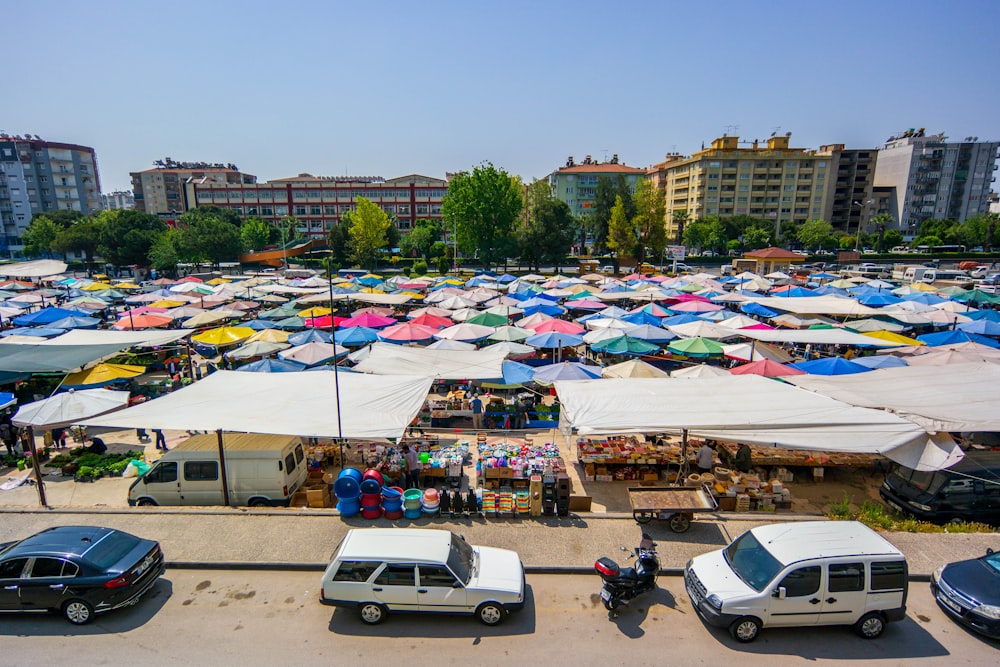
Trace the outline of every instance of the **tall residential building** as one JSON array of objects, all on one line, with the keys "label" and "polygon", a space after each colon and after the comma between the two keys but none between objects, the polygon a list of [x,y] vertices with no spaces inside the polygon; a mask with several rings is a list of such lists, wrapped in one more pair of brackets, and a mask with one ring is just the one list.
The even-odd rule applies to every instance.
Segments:
[{"label": "tall residential building", "polygon": [[877,213],[873,196],[873,182],[878,153],[877,149],[846,149],[843,144],[822,145],[817,154],[830,157],[832,162],[831,173],[836,176],[828,181],[828,193],[826,207],[822,218],[831,223],[834,229],[842,231],[848,235],[855,234],[866,226],[871,217]]},{"label": "tall residential building", "polygon": [[907,241],[912,240],[923,220],[948,218],[959,221],[988,211],[991,184],[995,179],[994,175],[1000,142],[980,142],[977,137],[966,137],[962,142],[947,142],[944,133],[928,136],[922,128],[918,130],[912,129],[889,138],[879,153],[875,174],[874,186],[893,189],[893,195],[890,206],[890,212]]},{"label": "tall residential building", "polygon": [[86,214],[101,210],[100,186],[96,155],[93,148],[80,145],[46,141],[36,135],[14,136],[0,134],[0,233],[0,256],[14,257],[19,256],[23,248],[21,236],[34,215],[57,210],[73,210]]},{"label": "tall residential building", "polygon": [[108,210],[123,209],[127,210],[135,208],[135,203],[133,195],[131,191],[116,191],[109,193],[105,193],[101,195],[104,210]]},{"label": "tall residential building", "polygon": [[672,218],[675,212],[685,212],[690,220],[696,220],[712,215],[723,217],[746,215],[774,221],[779,233],[782,223],[799,222],[823,217],[827,209],[828,185],[834,174],[832,155],[825,155],[801,148],[791,148],[789,133],[783,136],[771,136],[763,147],[758,141],[740,141],[738,137],[725,136],[715,139],[709,148],[700,150],[689,157],[673,154],[649,170],[650,177],[662,185],[666,200],[668,238],[673,239],[678,232]]},{"label": "tall residential building", "polygon": [[241,185],[256,183],[256,176],[240,172],[233,163],[177,162],[168,157],[154,162],[154,168],[139,172],[131,172],[135,206],[137,210],[157,215],[169,220],[188,211],[184,196],[185,184],[189,182],[202,183],[215,183]]},{"label": "tall residential building", "polygon": [[603,163],[593,160],[589,155],[579,164],[575,162],[573,157],[568,158],[565,166],[549,174],[547,178],[554,197],[565,202],[569,207],[573,215],[580,217],[588,215],[594,206],[598,180],[602,176],[606,176],[616,183],[619,176],[624,176],[629,188],[633,193],[639,179],[645,177],[645,170],[620,164],[616,153],[611,160]]},{"label": "tall residential building", "polygon": [[446,180],[415,174],[388,179],[377,176],[320,177],[307,174],[259,183],[240,184],[190,180],[185,186],[186,208],[204,205],[213,205],[233,210],[241,217],[258,216],[275,224],[287,215],[297,218],[299,231],[306,236],[323,237],[332,224],[338,224],[344,214],[355,209],[357,197],[364,197],[395,217],[398,230],[407,232],[418,219],[442,219],[442,203],[448,187]]}]

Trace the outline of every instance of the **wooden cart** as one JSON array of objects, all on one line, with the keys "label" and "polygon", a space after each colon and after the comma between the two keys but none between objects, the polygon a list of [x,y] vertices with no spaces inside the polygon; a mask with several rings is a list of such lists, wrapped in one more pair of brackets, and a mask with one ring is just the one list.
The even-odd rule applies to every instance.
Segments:
[{"label": "wooden cart", "polygon": [[637,523],[644,524],[655,518],[668,521],[672,531],[680,533],[688,530],[695,512],[710,511],[717,509],[717,503],[710,490],[706,487],[689,488],[681,487],[629,487],[628,491],[633,517]]}]

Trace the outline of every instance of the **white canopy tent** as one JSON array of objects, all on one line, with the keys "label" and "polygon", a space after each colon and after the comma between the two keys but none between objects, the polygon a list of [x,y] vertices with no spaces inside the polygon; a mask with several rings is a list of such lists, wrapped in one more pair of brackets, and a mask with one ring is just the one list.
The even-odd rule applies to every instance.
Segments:
[{"label": "white canopy tent", "polygon": [[67,264],[61,260],[43,259],[7,264],[0,267],[0,276],[7,277],[14,277],[33,278],[51,276],[63,273],[67,270]]},{"label": "white canopy tent", "polygon": [[[157,399],[114,413],[82,421],[87,425],[123,428],[155,428],[159,429],[225,431],[293,435],[306,437],[399,438],[423,405],[431,385],[432,378],[394,375],[375,376],[352,373],[339,374],[339,405],[336,397],[333,373],[326,372],[254,373],[219,371],[200,381]],[[341,421],[338,427],[338,407]]]},{"label": "white canopy tent", "polygon": [[862,316],[879,314],[882,312],[877,309],[866,306],[851,298],[832,296],[798,297],[776,297],[753,298],[752,301],[766,307],[801,314],[842,315]]},{"label": "white canopy tent", "polygon": [[935,470],[950,466],[962,458],[961,448],[945,433],[929,434],[920,426],[894,414],[855,406],[760,376],[732,376],[728,377],[683,379],[610,379],[554,383],[562,406],[561,421],[584,435],[626,433],[688,432],[701,437],[799,449],[882,454],[908,467],[920,470]]},{"label": "white canopy tent", "polygon": [[463,380],[494,380],[502,377],[502,361],[506,358],[507,350],[496,345],[473,351],[457,351],[403,346],[387,343],[376,343],[371,346],[366,358],[357,363],[355,370],[365,373],[380,375],[403,374],[424,376],[430,378]]},{"label": "white canopy tent", "polygon": [[761,341],[772,343],[814,344],[835,345],[849,345],[879,347],[899,347],[900,343],[880,339],[837,328],[823,329],[803,329],[799,330],[787,329],[744,329],[737,330],[739,335]]}]

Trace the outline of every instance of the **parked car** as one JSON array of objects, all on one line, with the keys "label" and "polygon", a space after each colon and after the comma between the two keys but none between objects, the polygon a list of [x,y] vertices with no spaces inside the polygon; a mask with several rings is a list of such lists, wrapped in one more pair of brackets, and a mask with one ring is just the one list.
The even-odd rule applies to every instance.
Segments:
[{"label": "parked car", "polygon": [[956,562],[941,566],[932,574],[931,589],[938,603],[947,614],[962,624],[979,633],[994,638],[1000,638],[1000,553],[988,549],[986,555],[980,558]]},{"label": "parked car", "polygon": [[948,469],[930,472],[917,471],[893,463],[880,488],[880,495],[885,502],[898,511],[911,514],[921,520],[940,524],[956,521],[975,521],[1000,526],[1000,465],[1000,451],[986,451],[970,450],[962,460]]},{"label": "parked car", "polygon": [[382,622],[391,611],[474,614],[484,625],[497,625],[511,612],[522,608],[525,600],[525,580],[523,566],[517,553],[509,550],[469,545],[464,538],[448,531],[427,529],[351,529],[337,547],[332,560],[322,577],[320,603],[356,609],[364,623],[374,625]]},{"label": "parked car", "polygon": [[64,526],[51,528],[19,541],[0,545],[0,612],[37,612],[48,611],[61,613],[71,624],[82,625],[91,621],[95,615],[136,604],[164,572],[164,559],[159,544],[115,529],[87,526]]},{"label": "parked car", "polygon": [[614,271],[614,266],[610,265],[605,265],[600,268],[600,272],[602,273],[609,274],[614,274],[615,270]]}]

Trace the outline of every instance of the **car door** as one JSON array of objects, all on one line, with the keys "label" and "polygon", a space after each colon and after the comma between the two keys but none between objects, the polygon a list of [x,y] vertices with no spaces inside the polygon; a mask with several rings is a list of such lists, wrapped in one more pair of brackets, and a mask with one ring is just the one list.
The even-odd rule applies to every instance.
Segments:
[{"label": "car door", "polygon": [[788,572],[773,589],[775,593],[784,588],[784,597],[771,597],[767,625],[776,626],[791,626],[812,625],[817,623],[822,603],[820,587],[822,575],[822,567],[818,565],[798,567]]},{"label": "car door", "polygon": [[181,504],[188,505],[211,506],[223,505],[222,483],[219,474],[219,462],[214,460],[197,460],[193,461],[184,461],[182,465],[182,474],[180,483],[181,493]]},{"label": "car door", "polygon": [[457,612],[471,611],[468,591],[456,578],[447,567],[442,565],[420,564],[418,568],[419,584],[417,588],[419,609],[422,611]]},{"label": "car door", "polygon": [[865,587],[866,569],[863,561],[828,564],[825,590],[818,623],[822,625],[841,625],[854,623],[866,611],[868,594]]},{"label": "car door", "polygon": [[22,608],[26,610],[59,609],[64,601],[68,587],[78,572],[77,565],[64,559],[49,557],[36,557],[32,561],[26,574],[20,582],[20,596]]},{"label": "car door", "polygon": [[407,564],[387,563],[376,576],[372,585],[372,596],[374,600],[383,604],[391,610],[403,610],[416,611],[418,607],[418,596],[416,582],[416,565],[412,563]]},{"label": "car door", "polygon": [[21,606],[19,594],[21,576],[25,569],[29,559],[25,557],[14,557],[0,562],[0,610],[11,611],[21,610]]}]

